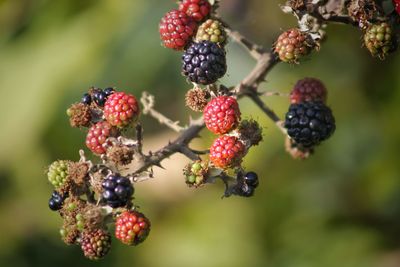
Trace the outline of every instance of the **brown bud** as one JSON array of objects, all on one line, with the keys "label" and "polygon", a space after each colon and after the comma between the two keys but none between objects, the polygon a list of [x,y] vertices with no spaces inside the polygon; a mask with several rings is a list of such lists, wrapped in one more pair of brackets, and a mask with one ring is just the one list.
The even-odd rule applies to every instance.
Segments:
[{"label": "brown bud", "polygon": [[371,20],[372,20],[379,15],[379,9],[374,0],[353,0],[348,2],[347,9],[350,17],[354,20],[358,22],[360,28],[365,30],[367,29],[369,25]]},{"label": "brown bud", "polygon": [[249,144],[250,146],[254,146],[259,144],[263,139],[262,132],[262,130],[259,124],[256,120],[250,119],[248,120],[242,120],[239,125],[237,130],[239,134],[241,140],[245,142],[245,144]]},{"label": "brown bud", "polygon": [[210,96],[208,92],[199,88],[192,88],[194,89],[189,90],[186,95],[186,105],[194,111],[199,112],[203,112],[204,109],[208,102],[207,100]]},{"label": "brown bud", "polygon": [[107,149],[107,159],[112,162],[116,165],[126,165],[130,163],[132,161],[134,152],[133,150],[126,146],[120,145],[114,145],[116,146],[112,146]]},{"label": "brown bud", "polygon": [[86,163],[78,162],[74,162],[70,161],[68,167],[68,173],[69,179],[73,181],[76,185],[81,186],[85,184],[88,179],[87,173],[88,173],[89,168],[87,164]]},{"label": "brown bud", "polygon": [[70,118],[70,123],[72,127],[88,127],[90,126],[91,118],[91,114],[90,107],[82,103],[76,103],[71,105],[71,107],[67,110],[67,114]]}]

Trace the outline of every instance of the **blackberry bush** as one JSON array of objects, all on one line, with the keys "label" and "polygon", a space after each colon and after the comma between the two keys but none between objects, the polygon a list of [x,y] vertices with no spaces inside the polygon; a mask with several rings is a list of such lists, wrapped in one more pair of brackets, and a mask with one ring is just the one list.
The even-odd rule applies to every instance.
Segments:
[{"label": "blackberry bush", "polygon": [[[185,98],[186,105],[194,111],[203,113],[196,119],[189,118],[187,125],[183,126],[156,110],[156,101],[153,95],[143,91],[140,100],[129,92],[110,87],[103,89],[93,86],[76,98],[79,100],[66,110],[71,126],[87,129],[86,146],[94,154],[89,160],[83,149],[79,151],[79,161],[56,160],[47,170],[47,179],[55,188],[48,202],[49,209],[57,211],[63,221],[60,232],[62,240],[69,245],[79,245],[87,259],[96,260],[105,256],[111,249],[111,236],[106,229],[114,223],[115,229],[114,236],[124,244],[135,246],[145,241],[150,233],[151,222],[139,209],[139,199],[133,197],[135,184],[154,178],[153,167],[162,166],[163,160],[179,152],[187,157],[189,162],[183,169],[184,182],[192,189],[204,188],[219,179],[225,186],[223,197],[237,196],[246,198],[254,196],[256,189],[262,185],[262,178],[252,171],[247,171],[243,160],[255,145],[263,146],[264,135],[263,128],[250,114],[241,114],[238,102],[245,97],[263,112],[282,132],[286,150],[293,158],[304,159],[316,154],[318,145],[329,138],[335,132],[336,124],[331,110],[327,105],[327,88],[322,81],[316,78],[303,78],[298,81],[289,95],[279,92],[261,92],[259,87],[274,66],[280,62],[297,63],[314,49],[319,49],[326,34],[324,27],[332,21],[346,23],[360,28],[364,33],[365,45],[373,55],[383,59],[393,52],[396,44],[398,27],[394,22],[399,19],[394,13],[385,15],[377,1],[357,1],[358,5],[342,6],[340,1],[310,1],[306,2],[290,0],[282,7],[285,12],[295,14],[299,26],[282,33],[276,42],[266,48],[249,40],[239,32],[231,28],[218,14],[218,1],[196,0],[181,0],[176,8],[166,13],[159,25],[159,33],[164,46],[176,50],[182,50],[182,72],[193,85],[188,88]],[[243,47],[256,62],[254,68],[235,85],[215,84],[227,71],[226,52],[224,46],[229,38]],[[154,151],[143,151],[144,133],[139,114],[153,118],[176,133],[177,137]],[[289,109],[282,121],[262,96],[287,96]],[[192,141],[200,136],[204,127],[217,135],[212,143],[193,150]]]}]

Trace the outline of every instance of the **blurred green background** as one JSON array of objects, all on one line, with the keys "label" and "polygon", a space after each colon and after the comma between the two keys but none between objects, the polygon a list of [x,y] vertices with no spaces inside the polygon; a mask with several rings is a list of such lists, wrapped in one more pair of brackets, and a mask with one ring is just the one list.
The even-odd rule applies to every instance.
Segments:
[{"label": "blurred green background", "polygon": [[[246,167],[259,173],[261,184],[254,198],[246,199],[233,197],[221,200],[223,184],[212,185],[195,191],[186,187],[181,171],[187,160],[178,155],[164,162],[165,170],[156,170],[156,179],[137,185],[136,202],[152,221],[152,230],[146,242],[135,248],[124,246],[116,240],[109,256],[95,264],[84,259],[78,246],[65,246],[59,238],[60,217],[48,209],[47,202],[52,189],[44,174],[45,167],[56,159],[78,160],[78,149],[84,147],[85,131],[70,128],[65,111],[68,106],[79,99],[89,86],[115,86],[139,96],[146,89],[156,96],[158,109],[170,117],[188,123],[188,110],[184,105],[184,93],[191,87],[180,74],[180,53],[161,48],[158,33],[158,23],[163,14],[176,6],[172,0],[0,0],[0,212],[0,266],[193,266],[206,266],[337,267],[400,266],[400,166],[399,162],[400,140],[400,55],[396,54],[384,61],[373,59],[361,45],[360,31],[350,26],[331,25],[327,30],[329,38],[320,52],[299,66],[281,64],[274,69],[261,89],[288,92],[297,80],[307,76],[323,79],[329,90],[329,101],[337,120],[337,130],[333,138],[318,148],[316,155],[306,161],[295,161],[284,151],[282,135],[248,99],[240,102],[243,116],[257,118],[265,128],[265,142],[250,151],[245,161]],[[221,14],[230,24],[253,40],[268,47],[282,30],[296,25],[294,18],[279,11],[278,0],[222,1]],[[229,70],[222,83],[230,86],[241,80],[254,65],[254,61],[236,44],[232,43],[227,46]],[[176,135],[152,119],[143,117],[145,132],[145,146],[149,149],[160,147]],[[272,97],[264,99],[282,117],[288,105],[288,99]],[[196,141],[196,148],[207,148],[214,137],[204,131],[202,141]]]}]

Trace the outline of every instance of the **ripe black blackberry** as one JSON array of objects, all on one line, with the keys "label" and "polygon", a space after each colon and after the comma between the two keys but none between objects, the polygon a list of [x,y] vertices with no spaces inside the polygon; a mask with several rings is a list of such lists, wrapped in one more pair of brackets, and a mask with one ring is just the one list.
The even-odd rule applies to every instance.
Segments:
[{"label": "ripe black blackberry", "polygon": [[312,147],[329,138],[335,132],[335,121],[331,109],[321,102],[303,102],[305,103],[291,104],[285,118],[285,127],[289,136],[298,144],[304,147]]},{"label": "ripe black blackberry", "polygon": [[216,44],[212,42],[208,41],[203,41],[191,44],[182,56],[183,64],[182,70],[184,75],[188,77],[190,81],[199,84],[208,85],[214,83],[226,73],[227,68],[226,61],[226,57],[224,49],[220,47]]},{"label": "ripe black blackberry", "polygon": [[64,201],[64,196],[63,196],[59,193],[57,191],[53,191],[51,198],[50,197],[49,202],[48,204],[50,209],[54,211],[59,210],[61,209]]},{"label": "ripe black blackberry", "polygon": [[118,174],[113,174],[105,179],[102,183],[102,186],[104,190],[102,196],[105,203],[114,208],[121,207],[127,205],[133,195],[134,189],[129,179]]}]

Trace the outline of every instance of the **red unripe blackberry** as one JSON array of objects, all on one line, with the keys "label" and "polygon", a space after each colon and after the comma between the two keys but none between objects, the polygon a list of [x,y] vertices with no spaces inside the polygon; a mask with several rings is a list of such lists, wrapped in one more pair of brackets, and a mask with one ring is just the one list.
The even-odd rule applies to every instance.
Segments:
[{"label": "red unripe blackberry", "polygon": [[195,33],[197,26],[196,22],[183,11],[173,10],[165,14],[161,21],[159,25],[159,31],[161,39],[165,47],[170,48],[176,50],[181,50],[190,42],[191,38]]},{"label": "red unripe blackberry", "polygon": [[105,144],[108,137],[115,136],[117,133],[117,129],[109,124],[109,123],[105,121],[101,121],[94,125],[90,128],[86,138],[86,145],[93,153],[98,154],[102,154],[106,152],[106,148],[103,145]]},{"label": "red unripe blackberry", "polygon": [[147,237],[150,231],[150,226],[151,226],[150,222],[142,213],[135,211],[126,211],[117,217],[115,225],[115,235],[117,239],[121,240],[124,244],[131,245],[137,245],[144,241]]},{"label": "red unripe blackberry", "polygon": [[115,92],[109,96],[104,106],[104,117],[112,126],[123,127],[134,121],[138,118],[140,112],[139,105],[136,99],[133,95],[122,92]]},{"label": "red unripe blackberry", "polygon": [[290,94],[290,102],[293,104],[305,102],[315,102],[319,101],[325,103],[327,96],[327,92],[326,88],[323,83],[319,80],[314,78],[305,78],[298,81],[295,85],[293,89]]},{"label": "red unripe blackberry", "polygon": [[210,148],[210,159],[213,164],[217,167],[222,168],[226,168],[235,167],[240,164],[244,155],[245,155],[246,149],[244,145],[237,137],[233,136],[224,135],[217,138],[214,142]]},{"label": "red unripe blackberry", "polygon": [[86,257],[92,260],[97,260],[103,257],[110,251],[111,245],[111,235],[106,230],[100,229],[94,229],[96,230],[85,231],[82,233],[81,240],[81,248],[84,253],[85,257]]},{"label": "red unripe blackberry", "polygon": [[204,120],[207,127],[210,131],[216,134],[224,134],[230,131],[238,126],[240,119],[241,112],[240,114],[239,106],[235,98],[227,96],[219,96],[214,98],[208,103],[204,109]]},{"label": "red unripe blackberry", "polygon": [[309,54],[311,46],[308,42],[308,34],[300,31],[299,29],[294,28],[284,32],[279,36],[277,41],[275,45],[275,52],[278,54],[281,61],[291,63],[298,63],[299,59],[304,56]]},{"label": "red unripe blackberry", "polygon": [[195,20],[199,22],[205,19],[209,14],[211,10],[211,5],[208,0],[182,0],[180,4],[179,5],[179,10],[184,12],[189,16]]}]

